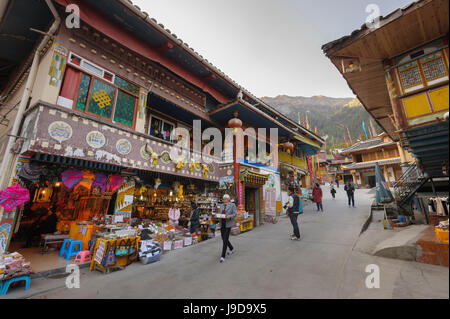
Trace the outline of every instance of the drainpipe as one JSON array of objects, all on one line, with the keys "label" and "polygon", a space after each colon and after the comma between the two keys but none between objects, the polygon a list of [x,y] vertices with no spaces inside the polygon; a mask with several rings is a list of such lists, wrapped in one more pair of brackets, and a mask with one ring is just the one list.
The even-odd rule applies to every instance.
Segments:
[{"label": "drainpipe", "polygon": [[33,60],[27,80],[24,92],[22,96],[11,132],[10,132],[7,146],[5,150],[4,157],[0,167],[0,189],[5,187],[10,177],[12,172],[8,172],[8,168],[11,156],[11,150],[15,142],[23,116],[26,107],[33,88],[40,60],[40,55],[43,50],[49,41],[56,32],[60,24],[61,19],[54,6],[51,0],[45,0],[45,1],[53,15],[55,20],[38,47],[35,52]]}]

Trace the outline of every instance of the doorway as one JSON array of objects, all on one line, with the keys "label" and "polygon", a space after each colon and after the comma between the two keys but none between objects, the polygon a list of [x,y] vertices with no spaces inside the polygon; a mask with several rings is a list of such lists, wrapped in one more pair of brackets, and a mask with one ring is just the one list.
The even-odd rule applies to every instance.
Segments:
[{"label": "doorway", "polygon": [[260,209],[259,204],[260,200],[259,195],[259,188],[257,188],[245,186],[245,209],[248,213],[250,218],[254,219],[253,220],[254,226],[255,226],[259,225],[260,217]]}]

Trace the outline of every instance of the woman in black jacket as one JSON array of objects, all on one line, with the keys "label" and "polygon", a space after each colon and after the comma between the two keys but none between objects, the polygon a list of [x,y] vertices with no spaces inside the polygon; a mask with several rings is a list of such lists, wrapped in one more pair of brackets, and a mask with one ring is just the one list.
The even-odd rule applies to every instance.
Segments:
[{"label": "woman in black jacket", "polygon": [[200,214],[200,210],[195,202],[191,202],[192,212],[190,219],[190,232],[191,234],[196,233],[200,225],[199,214]]}]

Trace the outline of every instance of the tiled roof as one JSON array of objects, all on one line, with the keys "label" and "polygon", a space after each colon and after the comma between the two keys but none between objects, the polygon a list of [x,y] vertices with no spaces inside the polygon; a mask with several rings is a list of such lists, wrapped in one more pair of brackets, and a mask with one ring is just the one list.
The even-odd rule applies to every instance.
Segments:
[{"label": "tiled roof", "polygon": [[394,142],[384,142],[383,139],[379,138],[376,138],[368,140],[364,141],[361,141],[356,143],[350,147],[342,150],[340,153],[344,155],[356,152],[358,151],[370,149],[378,147],[392,145],[397,144]]},{"label": "tiled roof", "polygon": [[381,166],[393,164],[401,164],[401,160],[399,156],[398,158],[393,158],[381,160],[370,161],[366,162],[354,163],[343,167],[343,169],[359,169],[375,167],[377,162]]}]

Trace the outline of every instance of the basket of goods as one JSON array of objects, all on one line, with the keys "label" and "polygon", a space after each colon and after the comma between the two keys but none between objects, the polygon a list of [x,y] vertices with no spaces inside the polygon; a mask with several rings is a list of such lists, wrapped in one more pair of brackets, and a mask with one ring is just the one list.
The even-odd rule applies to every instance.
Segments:
[{"label": "basket of goods", "polygon": [[436,236],[439,240],[441,243],[448,244],[449,242],[449,220],[441,222],[440,223],[438,226],[435,226],[435,230]]},{"label": "basket of goods", "polygon": [[158,242],[161,245],[166,241],[170,240],[168,239],[170,238],[166,235],[162,233],[158,233],[154,238],[154,241]]}]

